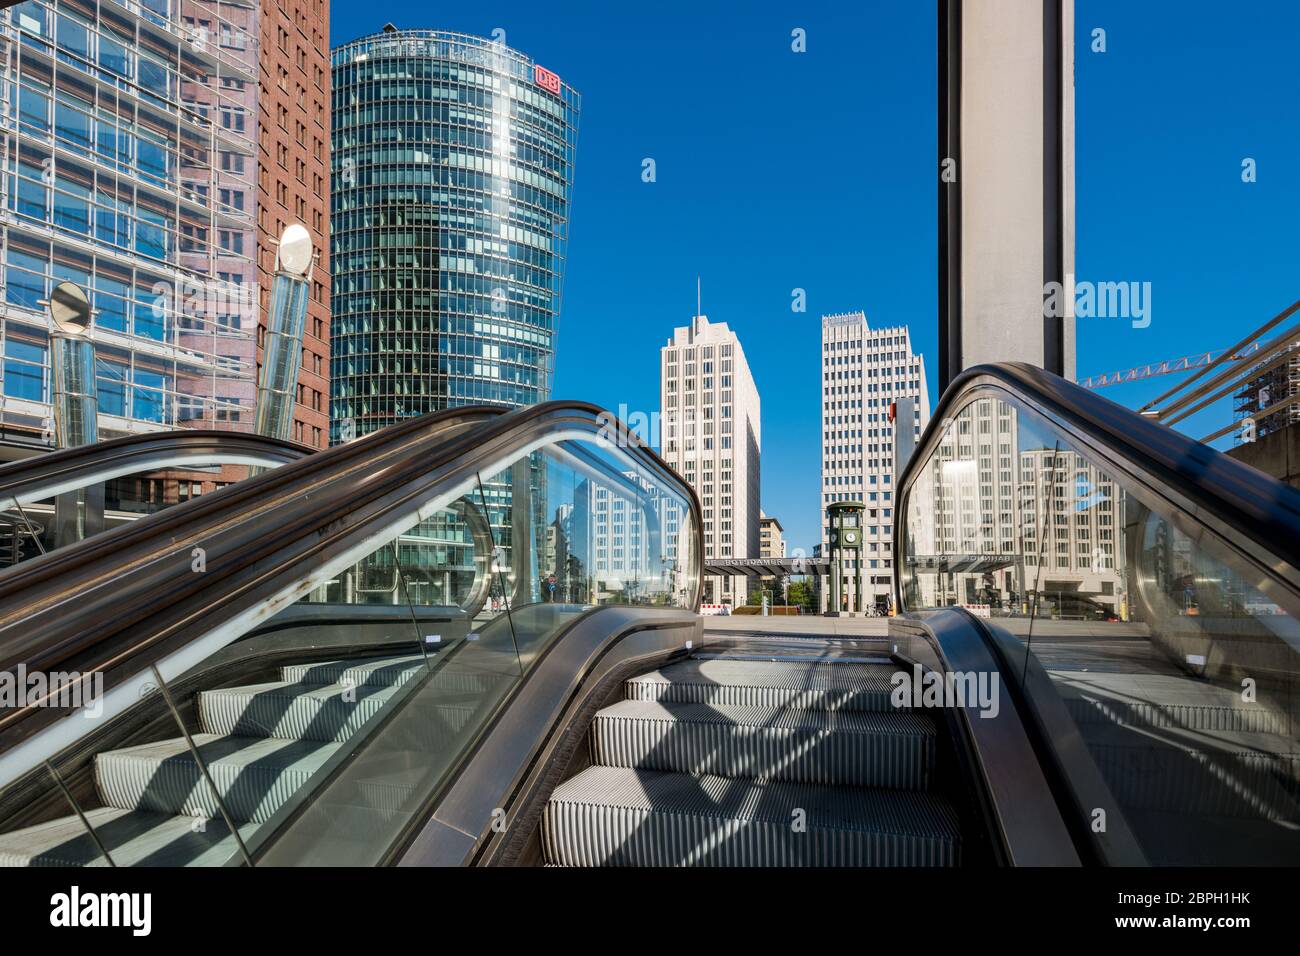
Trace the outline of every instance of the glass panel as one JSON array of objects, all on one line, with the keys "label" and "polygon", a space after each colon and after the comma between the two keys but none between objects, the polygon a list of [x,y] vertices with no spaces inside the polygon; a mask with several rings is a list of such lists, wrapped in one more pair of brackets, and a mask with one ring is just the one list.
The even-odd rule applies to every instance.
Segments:
[{"label": "glass panel", "polygon": [[166,421],[167,403],[165,392],[167,385],[167,375],[137,369],[135,375],[135,386],[133,390],[133,418],[160,423]]},{"label": "glass panel", "polygon": [[[486,612],[493,538],[475,489],[396,534],[392,544],[315,589],[299,606],[317,608],[322,601],[388,606],[397,597],[418,638],[418,657],[388,660],[370,681],[384,699],[375,701],[383,734],[358,733],[350,739],[351,757],[331,780],[322,783],[304,814],[262,851],[264,863],[359,865],[378,863],[504,694],[513,686],[520,672],[505,611]],[[400,691],[385,689],[400,680]]]},{"label": "glass panel", "polygon": [[79,235],[84,235],[89,232],[89,205],[88,198],[89,192],[87,188],[59,177],[54,192],[54,224]]},{"label": "glass panel", "polygon": [[56,135],[63,146],[84,155],[88,152],[92,141],[92,128],[90,114],[91,106],[67,95],[56,102],[55,113]]},{"label": "glass panel", "polygon": [[165,144],[142,134],[137,140],[138,162],[140,171],[146,178],[161,184],[166,184],[169,171],[169,155]]},{"label": "glass panel", "polygon": [[49,193],[42,169],[21,161],[18,166],[16,210],[21,215],[40,220],[46,220]]},{"label": "glass panel", "polygon": [[[459,501],[403,532],[397,540],[402,574],[426,648],[441,648],[430,675],[393,716],[385,732],[363,743],[357,759],[332,781],[305,816],[266,850],[262,863],[275,864],[377,863],[467,745],[559,630],[599,603],[683,604],[694,597],[693,531],[687,498],[621,452],[606,451],[594,443],[566,442],[521,456],[505,468],[481,475]],[[672,561],[656,562],[646,544],[655,538],[647,515],[657,506],[678,535]],[[616,564],[609,543],[617,534],[624,543]],[[438,606],[446,594],[455,598],[455,607]],[[679,569],[677,551],[689,555]],[[606,540],[603,558],[596,542]]]},{"label": "glass panel", "polygon": [[44,401],[44,385],[47,348],[10,337],[5,340],[4,361],[4,395],[13,398],[25,399],[38,402]]},{"label": "glass panel", "polygon": [[[142,284],[137,286],[134,311],[134,331],[136,335],[161,341],[165,339],[166,321],[166,307],[167,301],[165,296]],[[148,281],[148,277],[141,277],[140,282]],[[156,287],[165,288],[160,282]]]},{"label": "glass panel", "polygon": [[[75,759],[103,771],[77,796],[118,863],[218,864],[243,858],[219,811],[223,805],[259,865],[379,863],[412,823],[417,822],[463,753],[561,627],[602,602],[684,606],[694,599],[698,574],[688,500],[670,479],[622,450],[592,442],[566,441],[524,454],[455,488],[436,487],[366,541],[328,550],[324,564],[305,560],[295,584],[264,605],[284,609],[236,636],[213,630],[202,661],[166,686],[216,789],[209,785],[160,695],[141,693],[130,718],[86,723]],[[173,488],[143,478],[111,484],[106,501],[125,510],[130,490],[143,510],[167,504]],[[204,555],[189,554],[192,569],[202,574]],[[49,805],[49,817],[67,813],[65,802]],[[0,833],[20,828],[0,819]]]},{"label": "glass panel", "polygon": [[998,398],[977,398],[954,415],[907,491],[902,587],[906,609],[961,606],[1015,636],[1025,656],[1020,660],[1025,686],[1041,714],[1054,705],[1087,747],[1057,749],[1076,756],[1063,766],[1090,819],[1081,826],[1105,853],[1108,839],[1091,825],[1096,809],[1124,823],[1151,864],[1255,864],[1293,861],[1300,850],[1300,727],[1296,696],[1300,635],[1293,598],[1272,584],[1265,572],[1163,500],[1096,460],[1032,411]]},{"label": "glass panel", "polygon": [[131,73],[129,58],[125,45],[111,38],[106,33],[101,33],[98,42],[98,59],[101,66],[122,77],[129,78]]},{"label": "glass panel", "polygon": [[[104,415],[126,415],[126,385],[128,374],[127,365],[97,359],[97,395],[99,410]],[[102,313],[98,318],[103,319]]]},{"label": "glass panel", "polygon": [[49,117],[50,101],[48,96],[24,85],[19,92],[20,122],[34,131],[49,132]]},{"label": "glass panel", "polygon": [[34,310],[41,309],[40,302],[45,296],[46,286],[45,274],[47,266],[45,260],[25,254],[11,248],[8,253],[6,276],[6,301]]},{"label": "glass panel", "polygon": [[96,310],[95,323],[97,327],[125,333],[127,329],[127,302],[129,293],[127,284],[98,274],[94,281],[95,290],[94,306]]},{"label": "glass panel", "polygon": [[170,74],[168,68],[146,56],[140,56],[139,61],[139,87],[158,98],[165,100],[170,94]]},{"label": "glass panel", "polygon": [[77,55],[84,59],[89,57],[89,30],[79,22],[68,17],[60,15],[57,18],[57,39],[59,47]]}]

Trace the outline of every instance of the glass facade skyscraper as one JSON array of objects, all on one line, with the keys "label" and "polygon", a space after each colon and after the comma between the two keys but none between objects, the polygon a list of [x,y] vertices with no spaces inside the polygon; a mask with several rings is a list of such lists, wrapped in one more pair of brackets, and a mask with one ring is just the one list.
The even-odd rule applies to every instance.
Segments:
[{"label": "glass facade skyscraper", "polygon": [[333,95],[331,214],[332,311],[331,438],[335,441],[365,434],[407,417],[464,404],[526,405],[550,398],[570,210],[580,97],[554,73],[501,43],[451,32],[389,29],[342,45],[332,51]]},{"label": "glass facade skyscraper", "polygon": [[[323,247],[327,222],[328,2],[324,0],[27,0],[0,12],[0,149],[5,161],[0,183],[0,445],[48,446],[51,402],[49,320],[41,303],[59,282],[71,280],[85,290],[92,303],[100,438],[179,426],[251,431],[260,346],[277,238],[288,224],[299,221]],[[307,445],[326,444],[328,257],[315,262],[292,438]]]},{"label": "glass facade skyscraper", "polygon": [[101,437],[179,425],[233,427],[250,418],[254,393],[257,295],[255,202],[257,81],[256,8],[235,4],[150,2],[127,7],[112,0],[79,0],[58,5],[28,0],[0,14],[3,24],[4,111],[0,147],[4,151],[3,220],[4,291],[0,322],[3,356],[0,420],[10,438],[43,431],[50,416],[50,341],[43,301],[57,282],[70,280],[85,289],[93,305]]}]

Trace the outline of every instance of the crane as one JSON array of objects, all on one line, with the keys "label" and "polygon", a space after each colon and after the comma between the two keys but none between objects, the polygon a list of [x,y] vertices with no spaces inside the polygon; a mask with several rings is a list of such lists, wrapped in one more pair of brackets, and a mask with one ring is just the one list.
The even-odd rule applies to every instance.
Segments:
[{"label": "crane", "polygon": [[[1165,375],[1192,371],[1207,366],[1222,356],[1225,350],[1214,350],[1117,371],[1112,373],[1090,376],[1076,381],[1080,386],[1090,389],[1097,389],[1117,384],[1132,382]],[[1258,350],[1260,346],[1258,342],[1253,342],[1227,360],[1231,362],[1240,361]]]}]

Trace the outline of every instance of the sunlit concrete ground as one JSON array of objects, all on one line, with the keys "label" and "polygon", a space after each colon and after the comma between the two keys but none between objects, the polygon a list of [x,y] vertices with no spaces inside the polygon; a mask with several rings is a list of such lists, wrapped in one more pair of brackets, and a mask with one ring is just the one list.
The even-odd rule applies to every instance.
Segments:
[{"label": "sunlit concrete ground", "polygon": [[888,618],[856,618],[840,617],[834,618],[809,615],[789,616],[729,615],[725,616],[707,616],[703,618],[705,632],[733,634],[752,634],[790,636],[802,635],[822,637],[834,636],[845,637],[883,637],[887,634]]}]

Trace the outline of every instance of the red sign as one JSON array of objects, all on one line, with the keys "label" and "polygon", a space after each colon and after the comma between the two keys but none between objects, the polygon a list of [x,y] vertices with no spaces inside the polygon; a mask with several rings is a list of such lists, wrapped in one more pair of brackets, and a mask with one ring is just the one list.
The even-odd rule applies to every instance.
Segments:
[{"label": "red sign", "polygon": [[553,93],[559,96],[561,89],[561,81],[558,75],[540,66],[535,64],[534,69],[534,80],[536,84]]}]

